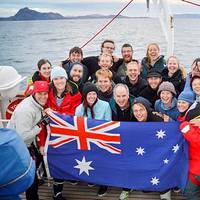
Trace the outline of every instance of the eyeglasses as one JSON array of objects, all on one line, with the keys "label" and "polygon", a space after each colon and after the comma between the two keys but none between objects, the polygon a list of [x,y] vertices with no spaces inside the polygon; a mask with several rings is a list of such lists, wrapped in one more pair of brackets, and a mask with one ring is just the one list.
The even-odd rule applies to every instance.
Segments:
[{"label": "eyeglasses", "polygon": [[114,50],[116,48],[112,47],[104,46],[103,48]]}]

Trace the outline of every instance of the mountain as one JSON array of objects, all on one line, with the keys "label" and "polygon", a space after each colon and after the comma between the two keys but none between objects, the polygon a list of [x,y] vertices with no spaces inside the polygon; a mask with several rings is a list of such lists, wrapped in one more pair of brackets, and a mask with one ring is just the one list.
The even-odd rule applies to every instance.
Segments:
[{"label": "mountain", "polygon": [[0,20],[5,21],[14,21],[31,20],[54,20],[63,19],[65,18],[61,15],[60,14],[51,12],[47,13],[43,13],[33,10],[32,10],[27,7],[20,9],[15,15],[10,17],[4,18],[0,18]]},{"label": "mountain", "polygon": [[[113,15],[101,15],[97,14],[81,16],[69,16],[65,17],[58,13],[48,12],[50,13],[44,13],[40,12],[30,9],[27,7],[21,9],[13,16],[4,18],[0,18],[0,21],[16,21],[33,20],[52,20],[69,19],[83,19],[100,18],[111,18],[115,16]],[[117,17],[122,18],[128,18],[128,17],[120,15]]]},{"label": "mountain", "polygon": [[199,19],[200,18],[200,14],[175,14],[174,17],[177,18],[186,18],[191,19],[189,18],[195,19]]}]

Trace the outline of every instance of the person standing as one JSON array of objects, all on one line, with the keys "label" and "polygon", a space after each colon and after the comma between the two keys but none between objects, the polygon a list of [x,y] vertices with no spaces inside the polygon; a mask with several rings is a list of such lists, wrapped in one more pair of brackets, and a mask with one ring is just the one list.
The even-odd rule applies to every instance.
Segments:
[{"label": "person standing", "polygon": [[[47,82],[45,81],[36,81],[33,85],[33,93],[19,104],[14,111],[10,120],[6,128],[10,128],[16,130],[22,138],[26,144],[33,159],[35,158],[35,148],[33,142],[42,129],[43,126],[46,125],[46,117],[43,111],[48,99],[48,95],[49,87]],[[39,200],[38,191],[38,190],[37,176],[35,172],[35,179],[33,183],[30,187],[26,192],[26,196],[27,200]]]}]

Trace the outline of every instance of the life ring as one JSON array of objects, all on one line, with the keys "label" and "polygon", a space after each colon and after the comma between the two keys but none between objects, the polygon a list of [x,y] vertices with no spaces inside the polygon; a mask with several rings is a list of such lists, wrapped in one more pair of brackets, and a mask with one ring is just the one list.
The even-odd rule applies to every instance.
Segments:
[{"label": "life ring", "polygon": [[6,116],[5,116],[8,121],[11,117],[13,112],[19,103],[24,99],[25,99],[25,96],[23,95],[16,95],[16,97],[13,97],[15,98],[11,101],[6,110]]}]

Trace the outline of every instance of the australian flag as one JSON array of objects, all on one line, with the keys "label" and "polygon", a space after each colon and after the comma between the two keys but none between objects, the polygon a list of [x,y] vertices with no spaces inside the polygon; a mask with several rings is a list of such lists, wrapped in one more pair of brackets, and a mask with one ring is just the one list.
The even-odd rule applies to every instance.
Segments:
[{"label": "australian flag", "polygon": [[177,186],[183,190],[186,184],[188,171],[188,151],[187,144],[179,130],[179,122],[164,123],[158,122],[121,122],[94,120],[81,117],[72,117],[51,112],[49,112],[51,134],[48,143],[47,157],[50,174],[53,178],[68,180],[75,180],[102,185],[122,187],[138,190],[155,191],[163,191]]}]

